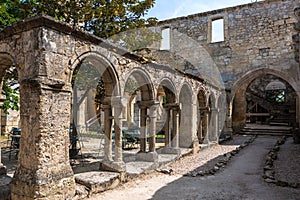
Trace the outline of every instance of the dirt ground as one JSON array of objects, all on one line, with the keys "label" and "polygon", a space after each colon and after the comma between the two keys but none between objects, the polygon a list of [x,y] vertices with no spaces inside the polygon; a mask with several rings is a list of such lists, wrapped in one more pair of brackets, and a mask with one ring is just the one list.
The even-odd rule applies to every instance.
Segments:
[{"label": "dirt ground", "polygon": [[[175,172],[171,175],[164,174],[157,172],[132,180],[124,184],[113,190],[108,191],[93,196],[88,199],[94,200],[105,199],[128,199],[132,200],[149,199],[206,199],[211,200],[218,199],[231,200],[235,199],[262,200],[266,200],[299,199],[300,190],[296,189],[278,186],[264,182],[262,178],[265,157],[270,149],[274,146],[278,138],[269,136],[260,136],[249,146],[244,149],[229,162],[225,169],[211,176],[202,177],[198,177],[183,176],[188,172],[197,167],[205,166],[209,160],[225,152],[234,147],[235,140],[228,144],[216,146],[206,151],[203,151],[197,155],[186,157],[167,167]],[[299,166],[299,161],[289,158],[290,161],[294,160],[295,162],[290,162],[289,166],[283,165],[280,166],[283,172],[290,171],[287,167],[291,169],[295,165]],[[289,152],[285,151],[278,157],[286,157]],[[292,176],[300,183],[300,178],[297,174],[298,177]],[[290,144],[288,141],[285,147],[288,148]],[[293,156],[298,156],[298,154],[293,154]],[[298,144],[297,148],[300,149]]]}]

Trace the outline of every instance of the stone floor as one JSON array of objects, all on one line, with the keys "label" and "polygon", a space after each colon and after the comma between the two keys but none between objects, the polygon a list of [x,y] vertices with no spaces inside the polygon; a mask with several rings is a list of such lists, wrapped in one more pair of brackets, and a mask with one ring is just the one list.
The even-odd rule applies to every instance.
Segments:
[{"label": "stone floor", "polygon": [[[103,145],[99,144],[100,140],[96,138],[84,138],[80,145],[81,149],[78,153],[78,155],[71,159],[69,159],[74,172],[77,185],[77,190],[78,198],[83,198],[92,194],[101,192],[115,187],[125,179],[118,173],[114,173],[102,171],[99,170],[100,163],[103,158]],[[158,163],[140,161],[136,160],[136,154],[139,150],[139,146],[137,145],[132,148],[123,150],[123,157],[126,164],[126,179],[150,172],[165,164],[170,163],[181,157],[191,153],[193,149],[180,149],[181,155],[167,154],[158,154]],[[0,141],[2,156],[2,163],[7,167],[7,175],[4,180],[0,180],[2,185],[0,190],[4,190],[4,186],[10,181],[15,171],[17,163],[17,151],[9,148],[9,142],[5,141]],[[161,148],[164,145],[158,142],[157,149]],[[208,147],[207,145],[203,145],[202,148]],[[3,192],[7,193],[7,189]]]},{"label": "stone floor", "polygon": [[[90,139],[90,141],[86,139],[87,145],[83,143],[84,147],[77,157],[70,160],[74,171],[77,184],[77,198],[80,199],[105,190],[114,188],[119,185],[124,178],[121,174],[99,171],[99,167],[103,154],[97,140]],[[138,145],[134,148],[125,150],[123,156],[126,163],[126,179],[130,180],[130,178],[138,177],[138,175],[147,173],[152,171],[158,167],[169,163],[179,163],[183,160],[178,160],[183,155],[187,155],[191,153],[191,149],[182,149],[182,155],[162,154],[159,154],[159,158],[158,165],[154,165],[150,162],[146,162],[136,161],[135,155],[138,151]],[[287,175],[287,177],[295,178],[293,171],[300,165],[300,161],[298,152],[300,152],[300,145],[293,144],[291,137],[282,149],[282,157],[288,156],[288,165],[286,165],[286,159],[284,159],[277,161],[278,171],[284,178]],[[0,189],[0,195],[6,193],[5,186],[10,177],[12,177],[18,160],[14,156],[16,152],[11,152],[11,159],[8,158],[10,153],[6,142],[0,141],[2,148],[2,163],[6,166],[9,177],[0,181],[1,186]],[[238,146],[245,139],[241,136],[236,136],[227,144]],[[211,155],[200,158],[199,162],[203,162],[204,164],[208,161],[212,159]],[[186,159],[190,161],[188,165],[195,163],[193,156],[188,156]],[[204,152],[205,152],[206,146],[203,146]],[[297,180],[300,180],[300,177],[296,176]],[[201,156],[201,150],[199,154]],[[176,160],[179,162],[174,162]]]}]

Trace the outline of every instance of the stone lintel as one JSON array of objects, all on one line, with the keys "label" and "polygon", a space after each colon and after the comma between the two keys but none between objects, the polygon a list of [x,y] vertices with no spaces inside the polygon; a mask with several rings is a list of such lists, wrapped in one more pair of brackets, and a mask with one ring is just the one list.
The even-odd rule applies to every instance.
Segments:
[{"label": "stone lintel", "polygon": [[140,161],[153,162],[158,162],[158,156],[157,152],[139,152],[138,154],[137,152],[136,159],[136,160]]},{"label": "stone lintel", "polygon": [[126,166],[124,162],[120,162],[108,161],[102,161],[100,164],[100,165],[99,169],[104,171],[115,172],[126,172]]}]

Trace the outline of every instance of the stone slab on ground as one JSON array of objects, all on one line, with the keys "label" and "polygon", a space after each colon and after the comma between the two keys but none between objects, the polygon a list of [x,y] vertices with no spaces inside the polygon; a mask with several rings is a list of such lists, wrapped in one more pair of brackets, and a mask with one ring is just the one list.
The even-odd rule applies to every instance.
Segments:
[{"label": "stone slab on ground", "polygon": [[119,185],[120,181],[121,183],[121,178],[119,173],[109,172],[95,171],[91,171],[93,172],[87,172],[83,173],[75,174],[75,179],[76,183],[83,185],[87,188],[88,188],[89,195],[92,194],[101,192],[107,190],[112,189]]}]

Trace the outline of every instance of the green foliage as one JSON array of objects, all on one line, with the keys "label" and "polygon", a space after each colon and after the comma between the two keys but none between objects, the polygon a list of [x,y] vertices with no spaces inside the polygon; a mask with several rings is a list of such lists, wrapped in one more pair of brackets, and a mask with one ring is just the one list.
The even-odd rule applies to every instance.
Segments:
[{"label": "green foliage", "polygon": [[9,25],[20,20],[21,18],[21,14],[20,10],[16,7],[16,2],[18,2],[19,1],[4,0],[0,0],[0,29],[2,29],[8,25]]},{"label": "green foliage", "polygon": [[18,84],[16,80],[17,75],[17,71],[15,67],[10,67],[12,68],[8,69],[4,77],[2,88],[2,92],[4,96],[5,94],[5,99],[2,106],[0,108],[3,109],[3,110],[5,114],[9,114],[9,109],[15,110],[19,110],[19,105],[20,99],[18,87]]}]

